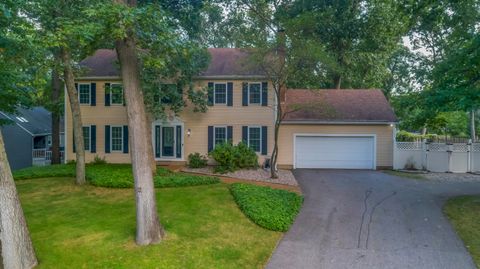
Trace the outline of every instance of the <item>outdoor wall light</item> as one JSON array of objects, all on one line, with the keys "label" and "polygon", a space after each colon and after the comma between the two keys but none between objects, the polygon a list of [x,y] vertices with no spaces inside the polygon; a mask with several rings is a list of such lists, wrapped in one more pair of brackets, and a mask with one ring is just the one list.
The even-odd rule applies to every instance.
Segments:
[{"label": "outdoor wall light", "polygon": [[188,129],[187,132],[187,136],[190,137],[191,133],[191,129]]}]

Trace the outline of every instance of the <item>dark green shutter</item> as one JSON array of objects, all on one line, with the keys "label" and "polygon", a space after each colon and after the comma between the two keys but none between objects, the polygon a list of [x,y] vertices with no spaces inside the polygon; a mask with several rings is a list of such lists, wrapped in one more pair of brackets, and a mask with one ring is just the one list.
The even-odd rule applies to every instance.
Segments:
[{"label": "dark green shutter", "polygon": [[90,144],[91,142],[90,148],[90,152],[92,153],[96,153],[96,125],[91,125],[90,130]]},{"label": "dark green shutter", "polygon": [[246,144],[248,145],[248,126],[242,126],[242,141]]},{"label": "dark green shutter", "polygon": [[208,126],[208,152],[211,152],[213,149],[214,144],[212,143],[214,143],[213,130],[213,126]]},{"label": "dark green shutter", "polygon": [[78,95],[78,83],[73,84],[75,85],[75,89],[76,89]]},{"label": "dark green shutter", "polygon": [[105,153],[110,153],[110,125],[105,125]]},{"label": "dark green shutter", "polygon": [[182,152],[182,126],[178,125],[176,127],[176,156],[177,158],[181,158]]},{"label": "dark green shutter", "polygon": [[242,106],[248,106],[248,83],[244,82],[242,84]]},{"label": "dark green shutter", "polygon": [[128,153],[129,151],[129,139],[128,127],[129,126],[125,125],[123,127],[123,153]]},{"label": "dark green shutter", "polygon": [[90,102],[91,106],[96,106],[96,83],[91,83],[90,88]]},{"label": "dark green shutter", "polygon": [[105,88],[104,86],[105,94],[105,106],[110,106],[110,83],[105,83]]},{"label": "dark green shutter", "polygon": [[262,82],[262,106],[267,106],[268,104],[268,83],[266,82]]},{"label": "dark green shutter", "polygon": [[156,158],[160,158],[161,157],[161,153],[160,144],[161,143],[160,138],[160,127],[161,126],[157,125],[155,127],[155,154]]},{"label": "dark green shutter", "polygon": [[210,106],[213,106],[214,102],[214,83],[212,82],[208,82],[208,100],[207,104]]},{"label": "dark green shutter", "polygon": [[267,138],[268,136],[267,129],[268,131],[267,126],[262,126],[262,143],[261,154],[263,155],[267,155],[268,150],[268,143]]},{"label": "dark green shutter", "polygon": [[233,84],[232,82],[228,82],[227,85],[227,106],[233,106]]},{"label": "dark green shutter", "polygon": [[233,127],[231,126],[227,126],[227,140],[229,143],[233,143]]}]

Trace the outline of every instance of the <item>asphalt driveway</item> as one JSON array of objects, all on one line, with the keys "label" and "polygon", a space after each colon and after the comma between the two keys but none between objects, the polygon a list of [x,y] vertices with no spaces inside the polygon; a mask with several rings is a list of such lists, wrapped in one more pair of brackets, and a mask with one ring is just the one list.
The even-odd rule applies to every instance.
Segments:
[{"label": "asphalt driveway", "polygon": [[421,181],[401,178],[376,171],[342,170],[306,170],[298,169],[294,173],[305,195],[304,205],[294,224],[278,245],[267,266],[268,269],[293,268],[303,269],[310,268],[334,269],[353,268],[436,268],[450,268],[474,269],[475,265],[461,241],[442,212],[442,207],[447,198],[453,196],[480,193],[480,183],[452,183]]}]

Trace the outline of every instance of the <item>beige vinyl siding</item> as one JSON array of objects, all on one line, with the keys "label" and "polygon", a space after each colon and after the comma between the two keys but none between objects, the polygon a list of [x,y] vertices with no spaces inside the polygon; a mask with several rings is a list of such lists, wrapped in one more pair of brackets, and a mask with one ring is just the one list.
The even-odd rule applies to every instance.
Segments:
[{"label": "beige vinyl siding", "polygon": [[295,134],[350,134],[376,134],[376,164],[377,168],[393,167],[393,132],[394,128],[389,125],[293,125],[287,124],[289,125],[282,125],[280,129],[279,140],[279,154],[278,163],[279,167],[289,168],[293,168],[293,155],[294,153],[293,144]]},{"label": "beige vinyl siding", "polygon": [[[198,152],[205,155],[208,153],[208,126],[233,126],[233,142],[236,144],[242,140],[242,126],[268,126],[268,155],[270,155],[273,147],[273,137],[274,111],[272,106],[274,103],[274,93],[270,82],[269,85],[269,97],[268,106],[254,105],[242,106],[242,82],[262,82],[257,80],[202,80],[195,83],[195,89],[206,89],[208,82],[214,82],[218,83],[227,82],[233,82],[233,106],[219,105],[209,106],[207,113],[197,113],[193,112],[193,105],[189,104],[180,114],[178,118],[184,123],[184,154],[183,158],[185,161],[190,153]],[[85,105],[81,105],[82,120],[84,125],[96,125],[97,129],[97,137],[96,141],[97,153],[86,152],[86,162],[92,161],[95,155],[102,157],[106,157],[107,161],[113,163],[130,163],[130,155],[122,153],[113,153],[105,154],[105,143],[104,139],[105,125],[127,125],[127,118],[126,107],[121,105],[104,106],[105,83],[122,83],[118,80],[113,80],[107,81],[99,80],[97,81],[77,81],[80,83],[88,83],[93,82],[97,83],[96,88],[96,106]],[[66,160],[70,160],[75,159],[75,155],[72,150],[72,121],[71,112],[68,100],[66,98],[66,129],[67,151]],[[262,163],[265,156],[259,155],[259,159]],[[190,136],[186,135],[188,129],[192,130]],[[172,114],[167,118],[173,118]]]}]

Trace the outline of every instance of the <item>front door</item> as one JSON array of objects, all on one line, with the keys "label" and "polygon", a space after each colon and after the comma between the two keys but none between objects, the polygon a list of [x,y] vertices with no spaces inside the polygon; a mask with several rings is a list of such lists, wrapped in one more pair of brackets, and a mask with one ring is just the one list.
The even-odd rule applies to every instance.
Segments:
[{"label": "front door", "polygon": [[161,125],[155,125],[154,132],[154,139],[155,157],[158,159],[166,158],[167,159],[182,159],[182,125],[169,125],[165,126]]}]

